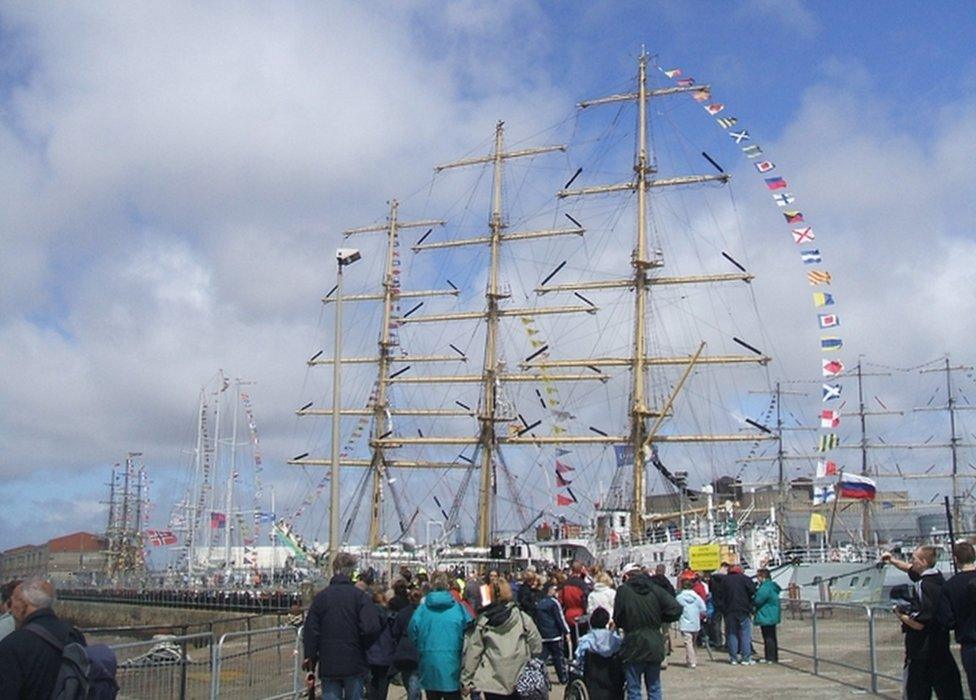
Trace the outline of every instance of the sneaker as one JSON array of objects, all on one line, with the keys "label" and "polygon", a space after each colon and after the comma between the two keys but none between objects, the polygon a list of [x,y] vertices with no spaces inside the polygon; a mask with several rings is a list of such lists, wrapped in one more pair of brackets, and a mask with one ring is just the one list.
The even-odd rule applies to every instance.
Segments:
[{"label": "sneaker", "polygon": [[754,665],[757,663],[753,660],[751,659],[747,659],[749,660],[741,661],[742,665]]},{"label": "sneaker", "polygon": [[737,660],[733,659],[731,659],[729,663],[731,664],[729,665],[738,665],[739,663]]},{"label": "sneaker", "polygon": [[761,658],[757,660],[759,664],[764,664],[769,663],[765,658]]},{"label": "sneaker", "polygon": [[690,664],[690,668],[696,668],[697,666],[697,664]]}]

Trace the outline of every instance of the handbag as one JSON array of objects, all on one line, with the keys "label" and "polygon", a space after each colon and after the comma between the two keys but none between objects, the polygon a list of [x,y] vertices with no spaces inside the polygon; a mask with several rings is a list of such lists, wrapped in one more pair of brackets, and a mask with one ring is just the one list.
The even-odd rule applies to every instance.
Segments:
[{"label": "handbag", "polygon": [[519,612],[522,629],[520,636],[524,641],[528,656],[528,660],[518,675],[515,686],[515,691],[521,700],[548,700],[551,686],[544,662],[540,659],[532,656],[530,647],[527,639],[524,623]]}]

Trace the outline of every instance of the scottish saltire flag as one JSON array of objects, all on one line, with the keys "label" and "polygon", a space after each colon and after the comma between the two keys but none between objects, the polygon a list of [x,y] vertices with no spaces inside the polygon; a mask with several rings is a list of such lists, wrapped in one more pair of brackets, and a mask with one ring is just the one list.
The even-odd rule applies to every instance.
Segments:
[{"label": "scottish saltire flag", "polygon": [[835,501],[836,496],[833,485],[828,485],[826,486],[818,487],[814,488],[812,501],[813,505],[821,505]]},{"label": "scottish saltire flag", "polygon": [[802,212],[798,211],[785,211],[784,216],[787,222],[791,224],[796,223],[800,223],[804,222],[804,218]]},{"label": "scottish saltire flag", "polygon": [[839,317],[835,314],[818,314],[818,324],[821,329],[825,329],[839,326],[840,324]]},{"label": "scottish saltire flag", "polygon": [[838,337],[828,336],[822,336],[821,343],[822,350],[827,351],[835,351],[840,349],[843,345],[842,339]]},{"label": "scottish saltire flag", "polygon": [[807,250],[801,251],[801,261],[805,264],[822,263],[822,257],[818,249]]},{"label": "scottish saltire flag", "polygon": [[721,103],[714,103],[706,106],[705,108],[708,113],[713,116],[718,113],[722,111],[725,107],[725,105]]},{"label": "scottish saltire flag", "polygon": [[821,412],[821,428],[837,428],[840,424],[840,412],[834,410],[826,409]]},{"label": "scottish saltire flag", "polygon": [[834,301],[832,295],[828,293],[818,292],[814,292],[813,297],[815,306],[819,308],[826,306],[833,305]]},{"label": "scottish saltire flag", "polygon": [[782,207],[792,203],[795,201],[795,197],[790,193],[784,193],[772,196],[777,205]]},{"label": "scottish saltire flag", "polygon": [[844,371],[844,365],[841,361],[832,359],[824,359],[822,362],[823,377],[835,376]]},{"label": "scottish saltire flag", "polygon": [[841,398],[840,397],[842,392],[842,385],[838,385],[822,384],[822,401],[825,402]]},{"label": "scottish saltire flag", "polygon": [[765,173],[770,171],[775,168],[775,164],[767,160],[765,160],[754,164],[757,170],[761,173]]},{"label": "scottish saltire flag", "polygon": [[773,177],[771,178],[765,178],[764,180],[768,189],[770,190],[774,190],[786,188],[788,186],[787,182],[784,178],[780,177]]},{"label": "scottish saltire flag", "polygon": [[876,495],[876,485],[874,481],[866,477],[854,474],[844,474],[840,483],[840,497],[845,498],[859,500],[874,500]]},{"label": "scottish saltire flag", "polygon": [[743,130],[738,132],[734,131],[729,132],[729,135],[735,142],[737,144],[750,139],[750,137],[747,130]]},{"label": "scottish saltire flag", "polygon": [[820,435],[818,449],[819,452],[827,452],[835,448],[839,443],[839,437],[835,434]]},{"label": "scottish saltire flag", "polygon": [[837,476],[837,466],[835,462],[828,460],[819,460],[817,466],[817,470],[816,474],[817,478],[824,478],[830,476]]}]

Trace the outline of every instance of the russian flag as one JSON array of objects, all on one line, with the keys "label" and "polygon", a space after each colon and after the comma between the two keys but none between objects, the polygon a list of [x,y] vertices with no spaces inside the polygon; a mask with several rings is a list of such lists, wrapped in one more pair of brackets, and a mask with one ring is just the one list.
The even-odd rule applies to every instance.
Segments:
[{"label": "russian flag", "polygon": [[840,497],[845,498],[859,500],[874,500],[876,495],[876,485],[874,481],[866,477],[853,474],[844,474],[840,483]]}]

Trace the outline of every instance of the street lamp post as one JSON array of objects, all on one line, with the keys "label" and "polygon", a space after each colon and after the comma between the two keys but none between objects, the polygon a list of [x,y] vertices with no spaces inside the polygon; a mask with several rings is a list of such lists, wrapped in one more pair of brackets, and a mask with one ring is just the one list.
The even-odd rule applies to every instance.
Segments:
[{"label": "street lamp post", "polygon": [[330,573],[334,573],[332,565],[341,545],[340,538],[340,488],[339,481],[340,465],[340,421],[341,393],[340,389],[341,365],[342,300],[343,288],[343,268],[359,260],[361,256],[357,249],[340,248],[336,250],[337,270],[334,337],[333,368],[332,425],[332,443],[330,481],[329,559],[328,566]]}]

